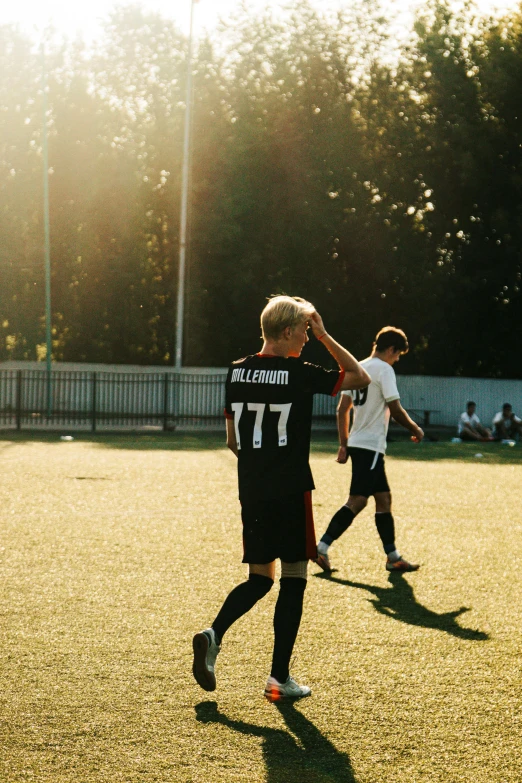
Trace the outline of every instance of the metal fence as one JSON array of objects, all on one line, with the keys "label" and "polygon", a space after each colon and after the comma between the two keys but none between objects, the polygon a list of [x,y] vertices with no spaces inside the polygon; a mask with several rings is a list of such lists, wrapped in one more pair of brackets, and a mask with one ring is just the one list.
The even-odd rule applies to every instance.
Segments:
[{"label": "metal fence", "polygon": [[180,427],[205,427],[222,424],[224,403],[224,373],[191,375],[170,372],[156,373],[123,373],[67,371],[52,371],[50,379],[47,372],[38,370],[0,370],[0,424],[5,428],[25,429],[56,428],[66,427],[93,431],[138,428],[170,430]]},{"label": "metal fence", "polygon": [[[131,373],[113,372],[52,371],[50,377],[45,370],[19,370],[0,370],[0,427],[18,429],[53,429],[67,427],[91,432],[124,429],[172,430],[223,426],[224,392],[226,373],[218,372],[214,374],[162,372]],[[334,419],[336,402],[332,398],[322,397],[315,400],[314,415],[318,421]]]},{"label": "metal fence", "polygon": [[[121,372],[115,371],[55,370],[49,375],[42,369],[0,369],[0,427],[19,429],[52,429],[67,428],[89,431],[136,429],[165,430],[223,427],[224,390],[226,370]],[[493,416],[506,401],[511,403],[519,416],[522,409],[522,381],[416,376],[397,376],[402,404],[419,423],[455,427],[468,398],[477,401],[479,416],[488,427]],[[314,425],[330,427],[335,425],[336,399],[321,394],[314,397]]]}]

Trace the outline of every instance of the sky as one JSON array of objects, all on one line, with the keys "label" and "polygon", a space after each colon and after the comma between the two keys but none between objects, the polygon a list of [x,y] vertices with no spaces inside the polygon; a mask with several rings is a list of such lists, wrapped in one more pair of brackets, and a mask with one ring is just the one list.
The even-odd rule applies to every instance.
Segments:
[{"label": "sky", "polygon": [[[79,2],[72,0],[16,0],[12,2],[4,2],[0,4],[0,23],[16,23],[24,29],[35,33],[44,28],[51,22],[58,32],[74,38],[79,33],[88,41],[94,41],[100,33],[100,21],[114,6],[128,4],[123,0],[86,0]],[[200,0],[195,7],[195,25],[196,33],[206,29],[212,30],[220,16],[228,16],[239,3],[239,0]],[[146,9],[158,11],[167,17],[175,18],[184,30],[188,31],[191,0],[142,0],[138,3]],[[485,14],[516,6],[516,0],[475,0]],[[253,14],[265,7],[270,5],[277,9],[288,4],[288,0],[247,0]],[[396,8],[398,3],[404,8],[408,6],[412,9],[421,5],[422,0],[382,0],[383,9]],[[333,9],[348,5],[351,0],[312,0],[323,9]]]}]

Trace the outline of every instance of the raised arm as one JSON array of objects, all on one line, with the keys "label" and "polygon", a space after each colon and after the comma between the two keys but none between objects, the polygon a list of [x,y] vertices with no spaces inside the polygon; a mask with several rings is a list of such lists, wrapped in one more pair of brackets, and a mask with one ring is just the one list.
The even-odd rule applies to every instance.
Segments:
[{"label": "raised arm", "polygon": [[369,375],[354,357],[342,346],[333,339],[326,331],[321,317],[317,311],[314,311],[309,321],[313,333],[324,345],[338,363],[340,368],[345,371],[345,376],[341,385],[340,390],[354,390],[367,387],[372,381]]},{"label": "raised arm", "polygon": [[400,400],[396,399],[388,403],[391,415],[396,422],[410,432],[414,441],[419,442],[423,439],[424,435],[423,431],[409,416],[400,403]]},{"label": "raised arm", "polygon": [[337,410],[337,424],[339,439],[339,447],[336,461],[341,464],[345,464],[348,458],[347,453],[347,448],[349,433],[349,419],[350,413],[353,403],[351,395],[341,394]]}]

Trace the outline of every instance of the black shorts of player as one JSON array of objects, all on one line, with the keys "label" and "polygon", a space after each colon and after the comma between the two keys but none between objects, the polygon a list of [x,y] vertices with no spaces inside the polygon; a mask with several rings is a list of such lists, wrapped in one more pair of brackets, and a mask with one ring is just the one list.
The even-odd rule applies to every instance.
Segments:
[{"label": "black shorts of player", "polygon": [[359,495],[367,498],[381,492],[389,492],[390,490],[385,471],[384,459],[384,455],[381,453],[361,448],[349,447],[347,451],[352,462],[352,476],[350,490],[350,495]]},{"label": "black shorts of player", "polygon": [[316,542],[312,509],[311,492],[306,492],[286,496],[276,499],[242,504],[244,558],[242,562],[252,564],[267,564],[278,558],[290,563],[317,558]]}]

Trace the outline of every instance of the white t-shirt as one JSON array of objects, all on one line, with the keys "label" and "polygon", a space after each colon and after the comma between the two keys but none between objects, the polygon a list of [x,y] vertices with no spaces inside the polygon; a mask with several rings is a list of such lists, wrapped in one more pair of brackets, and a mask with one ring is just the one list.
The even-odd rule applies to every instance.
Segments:
[{"label": "white t-shirt", "polygon": [[476,413],[473,413],[471,417],[467,412],[461,414],[458,425],[458,434],[461,434],[464,424],[468,424],[472,427],[475,428],[477,424],[480,424],[480,421]]},{"label": "white t-shirt", "polygon": [[387,403],[391,402],[400,398],[397,386],[395,373],[391,365],[375,357],[370,357],[360,362],[371,378],[371,384],[365,389],[354,391],[349,390],[342,393],[352,398],[354,405],[354,422],[349,437],[349,446],[366,449],[384,454],[386,450],[386,437],[389,425],[390,411]]},{"label": "white t-shirt", "polygon": [[493,426],[498,425],[496,424],[504,423],[504,426],[509,427],[511,426],[511,422],[520,423],[521,419],[515,415],[513,417],[513,421],[509,418],[504,418],[503,412],[498,412],[493,419]]}]

